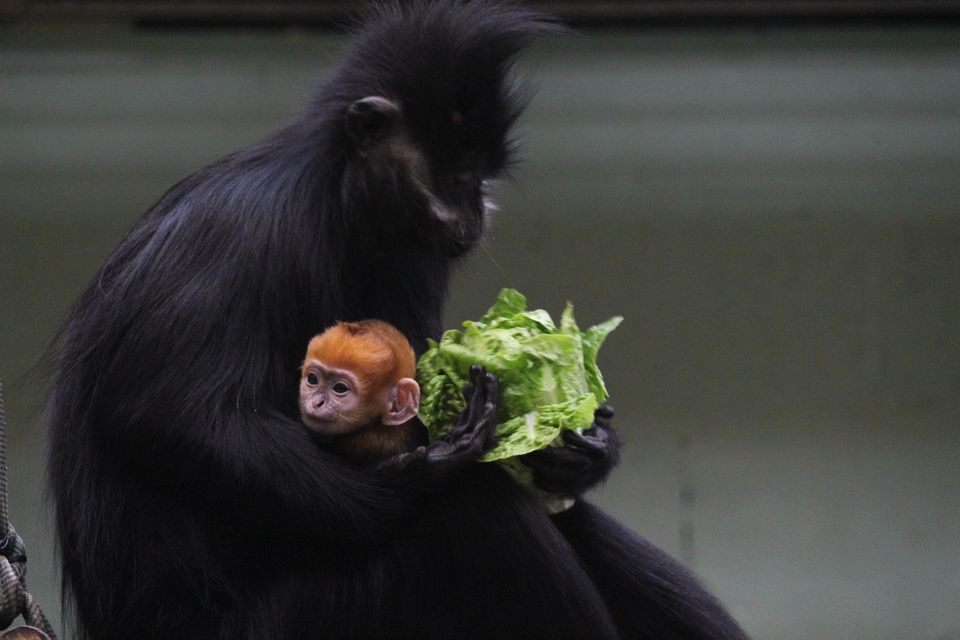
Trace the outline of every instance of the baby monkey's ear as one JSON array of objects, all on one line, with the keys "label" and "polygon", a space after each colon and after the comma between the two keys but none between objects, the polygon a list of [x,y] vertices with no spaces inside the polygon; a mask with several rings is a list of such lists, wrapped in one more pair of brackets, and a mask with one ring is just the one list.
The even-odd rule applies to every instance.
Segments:
[{"label": "baby monkey's ear", "polygon": [[403,424],[413,418],[418,413],[420,398],[420,388],[417,382],[411,378],[402,378],[392,388],[388,407],[382,417],[382,424],[391,426]]}]

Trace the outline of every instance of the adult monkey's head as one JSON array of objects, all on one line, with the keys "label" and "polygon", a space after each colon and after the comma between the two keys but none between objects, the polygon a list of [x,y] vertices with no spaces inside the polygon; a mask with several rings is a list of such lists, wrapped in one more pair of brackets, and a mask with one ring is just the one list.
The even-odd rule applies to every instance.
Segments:
[{"label": "adult monkey's head", "polygon": [[501,175],[512,161],[510,130],[526,102],[509,74],[516,55],[538,34],[560,30],[556,24],[541,14],[510,5],[488,1],[441,0],[433,3],[393,3],[376,8],[333,83],[337,88],[346,165],[341,193],[344,207],[356,211],[380,244],[410,243],[454,257],[470,249],[481,238],[490,206],[485,193],[488,181]]}]

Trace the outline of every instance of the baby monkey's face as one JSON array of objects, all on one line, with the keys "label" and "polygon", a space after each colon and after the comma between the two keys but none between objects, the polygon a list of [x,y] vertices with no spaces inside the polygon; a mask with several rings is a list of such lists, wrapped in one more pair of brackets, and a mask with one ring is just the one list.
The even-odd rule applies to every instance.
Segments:
[{"label": "baby monkey's face", "polygon": [[328,366],[317,360],[306,362],[303,369],[300,386],[300,407],[303,424],[313,431],[325,435],[342,435],[363,427],[379,419],[387,399],[377,397],[362,387],[356,375],[348,370]]}]

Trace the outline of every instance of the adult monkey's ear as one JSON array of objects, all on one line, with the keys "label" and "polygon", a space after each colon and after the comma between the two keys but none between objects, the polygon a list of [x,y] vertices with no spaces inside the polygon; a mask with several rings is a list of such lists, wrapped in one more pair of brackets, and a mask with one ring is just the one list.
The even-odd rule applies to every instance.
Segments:
[{"label": "adult monkey's ear", "polygon": [[360,149],[365,149],[383,140],[391,131],[400,113],[398,105],[393,101],[381,96],[369,96],[358,100],[349,105],[346,114],[346,123],[347,131],[357,144]]}]

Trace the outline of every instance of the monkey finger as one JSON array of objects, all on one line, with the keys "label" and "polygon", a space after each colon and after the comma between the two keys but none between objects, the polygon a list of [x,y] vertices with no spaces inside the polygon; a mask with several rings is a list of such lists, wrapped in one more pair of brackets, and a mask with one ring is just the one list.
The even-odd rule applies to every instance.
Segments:
[{"label": "monkey finger", "polygon": [[496,376],[480,369],[476,392],[472,400],[470,410],[465,418],[468,427],[472,429],[472,442],[480,448],[480,452],[487,451],[495,445],[496,441],[498,382]]},{"label": "monkey finger", "polygon": [[471,394],[467,399],[467,405],[460,418],[449,434],[452,438],[459,438],[463,433],[473,429],[484,412],[484,405],[486,404],[485,391],[484,387],[476,387],[471,390]]},{"label": "monkey finger", "polygon": [[462,432],[470,427],[471,423],[475,422],[475,416],[481,412],[484,403],[487,390],[483,385],[478,385],[474,381],[466,384],[463,390],[464,399],[466,403],[465,408],[458,421],[448,433],[448,437],[455,437]]},{"label": "monkey finger", "polygon": [[475,364],[470,367],[469,374],[471,380],[475,383],[482,377],[485,372],[485,368],[478,364]]},{"label": "monkey finger", "polygon": [[484,412],[475,420],[471,422],[472,429],[469,436],[470,442],[478,448],[480,453],[486,452],[494,447],[498,440],[496,431],[497,427],[496,412],[496,405],[490,403],[484,407]]},{"label": "monkey finger", "polygon": [[488,417],[483,427],[483,431],[485,435],[483,442],[483,451],[485,452],[493,449],[496,445],[499,439],[497,432],[497,428],[498,424],[495,416],[496,410],[496,405],[491,405],[491,409]]},{"label": "monkey finger", "polygon": [[497,413],[499,406],[499,382],[496,376],[491,373],[487,372],[483,375],[482,382],[486,392],[486,401],[483,407],[483,414],[487,423],[485,426],[486,437],[484,441],[484,451],[488,451],[496,445],[497,439],[496,429],[498,424]]},{"label": "monkey finger", "polygon": [[594,428],[581,433],[574,431],[568,431],[563,434],[564,443],[571,448],[579,450],[590,455],[603,455],[607,447],[609,440],[608,431]]},{"label": "monkey finger", "polygon": [[614,417],[615,413],[614,408],[608,404],[603,404],[598,406],[594,413],[594,419],[596,423],[608,423]]},{"label": "monkey finger", "polygon": [[494,412],[496,407],[498,388],[497,378],[492,374],[486,372],[481,368],[476,366],[473,368],[479,370],[478,375],[472,390],[472,394],[468,401],[468,407],[465,415],[468,416],[468,421],[475,421],[481,416],[490,412],[488,405],[492,403]]},{"label": "monkey finger", "polygon": [[469,381],[464,386],[462,392],[465,400],[469,403],[474,395],[477,387],[485,373],[485,369],[480,365],[475,364],[470,367],[469,374]]},{"label": "monkey finger", "polygon": [[493,411],[497,409],[499,401],[499,382],[497,376],[494,374],[489,372],[485,372],[482,378],[482,382],[487,396],[487,403],[493,405]]}]

